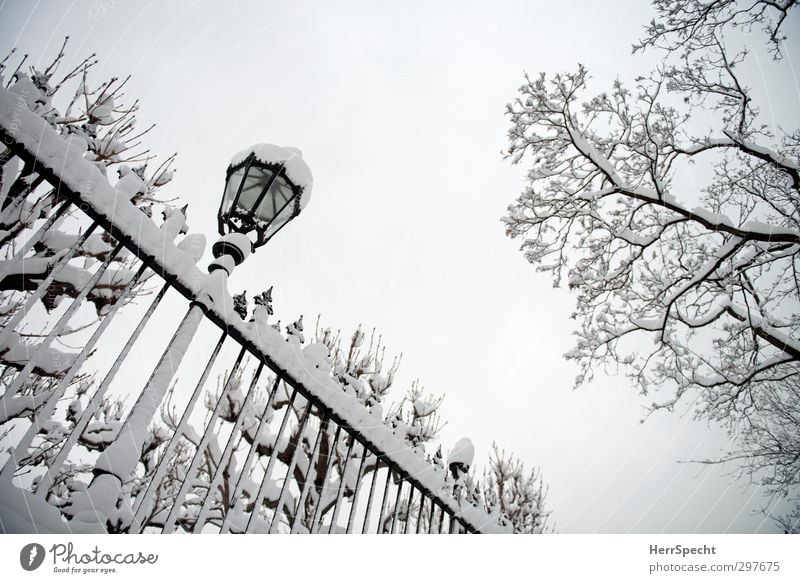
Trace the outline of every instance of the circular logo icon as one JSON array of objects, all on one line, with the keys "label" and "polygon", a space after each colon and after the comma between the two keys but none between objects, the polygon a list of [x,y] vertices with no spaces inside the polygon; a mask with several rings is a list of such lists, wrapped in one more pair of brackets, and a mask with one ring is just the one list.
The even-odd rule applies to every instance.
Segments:
[{"label": "circular logo icon", "polygon": [[31,543],[24,546],[20,552],[20,563],[23,569],[27,571],[33,571],[40,567],[45,558],[45,550],[43,546],[37,543]]}]

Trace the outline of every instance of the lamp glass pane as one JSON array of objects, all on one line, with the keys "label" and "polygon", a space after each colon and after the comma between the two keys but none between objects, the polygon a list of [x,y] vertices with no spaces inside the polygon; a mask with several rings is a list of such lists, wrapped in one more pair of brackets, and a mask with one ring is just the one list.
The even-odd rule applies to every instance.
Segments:
[{"label": "lamp glass pane", "polygon": [[279,176],[273,183],[261,203],[256,213],[256,217],[262,224],[266,224],[274,220],[278,214],[292,197],[293,193],[290,186],[282,176]]},{"label": "lamp glass pane", "polygon": [[268,239],[273,235],[284,225],[292,219],[295,213],[295,202],[292,198],[291,190],[287,189],[288,199],[284,198],[282,209],[279,205],[279,209],[278,213],[266,229],[265,238]]},{"label": "lamp glass pane", "polygon": [[268,183],[273,173],[271,170],[255,166],[251,166],[247,175],[244,179],[244,181],[237,205],[239,213],[249,213],[256,203],[261,193]]},{"label": "lamp glass pane", "polygon": [[227,181],[223,199],[223,203],[221,209],[221,214],[224,216],[230,212],[233,201],[245,171],[245,167],[242,167],[231,174]]}]

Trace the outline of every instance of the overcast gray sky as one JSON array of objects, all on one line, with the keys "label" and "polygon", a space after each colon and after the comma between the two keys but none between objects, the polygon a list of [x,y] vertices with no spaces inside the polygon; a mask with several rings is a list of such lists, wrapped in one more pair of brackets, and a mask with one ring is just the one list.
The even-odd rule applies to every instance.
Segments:
[{"label": "overcast gray sky", "polygon": [[[509,124],[502,113],[521,83],[523,72],[558,71],[586,64],[599,91],[617,77],[628,80],[652,67],[655,55],[631,55],[631,45],[652,14],[644,0],[551,2],[361,1],[122,2],[97,0],[66,2],[7,1],[0,4],[0,49],[17,46],[37,63],[50,62],[66,34],[71,37],[67,66],[95,51],[100,59],[94,79],[132,74],[127,95],[141,99],[141,123],[159,123],[146,143],[162,155],[178,151],[178,173],[170,190],[188,202],[191,231],[215,234],[215,214],[229,156],[255,142],[299,146],[315,177],[311,202],[301,216],[235,274],[231,289],[259,290],[274,284],[275,312],[285,323],[303,313],[310,328],[318,313],[326,324],[349,333],[360,323],[381,332],[390,353],[404,353],[396,397],[417,377],[432,392],[446,394],[441,414],[449,422],[441,437],[445,450],[461,436],[471,436],[482,463],[493,441],[540,469],[548,485],[552,521],[560,532],[772,532],[776,528],[757,511],[767,503],[759,489],[729,476],[734,467],[707,467],[682,461],[718,456],[728,444],[723,433],[682,415],[659,414],[640,424],[647,403],[613,370],[574,392],[575,368],[561,358],[572,345],[572,297],[526,263],[498,220],[522,187],[524,167],[513,167],[500,156]],[[760,92],[770,98],[763,106],[774,124],[799,105],[794,77],[772,84],[773,69],[765,65]]]}]

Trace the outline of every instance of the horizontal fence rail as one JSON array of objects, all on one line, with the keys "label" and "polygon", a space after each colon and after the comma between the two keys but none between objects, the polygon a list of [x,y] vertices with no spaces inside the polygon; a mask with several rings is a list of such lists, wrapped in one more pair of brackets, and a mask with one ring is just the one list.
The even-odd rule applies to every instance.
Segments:
[{"label": "horizontal fence rail", "polygon": [[[0,524],[6,532],[25,529],[25,518],[13,509],[24,503],[32,528],[47,532],[389,533],[447,533],[508,532],[496,515],[485,512],[439,462],[431,463],[414,444],[403,439],[401,428],[386,425],[380,407],[361,404],[331,377],[330,364],[314,344],[306,345],[299,332],[281,336],[267,321],[267,310],[256,305],[250,318],[232,311],[224,272],[203,273],[194,266],[202,253],[200,237],[189,235],[174,243],[185,225],[183,212],[173,212],[159,225],[126,200],[114,199],[114,189],[91,163],[69,152],[69,144],[33,113],[15,110],[14,124],[1,114],[0,137],[13,154],[49,185],[1,201],[0,234],[6,259],[0,263],[0,290],[4,299],[0,337],[1,422]],[[0,89],[0,114],[15,104],[5,91]],[[9,236],[13,225],[25,225]]]}]

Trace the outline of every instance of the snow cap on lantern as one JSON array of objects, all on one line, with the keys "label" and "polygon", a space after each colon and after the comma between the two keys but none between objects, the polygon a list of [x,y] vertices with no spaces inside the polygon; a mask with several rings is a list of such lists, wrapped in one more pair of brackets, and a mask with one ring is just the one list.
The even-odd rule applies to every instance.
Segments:
[{"label": "snow cap on lantern", "polygon": [[268,144],[257,144],[234,155],[227,169],[225,189],[218,215],[219,231],[222,236],[232,233],[251,234],[254,248],[263,245],[281,228],[300,213],[308,203],[313,182],[310,170],[305,162],[299,149]]},{"label": "snow cap on lantern", "polygon": [[474,459],[474,446],[470,439],[465,437],[457,441],[448,454],[448,466],[454,478],[457,479],[461,475],[467,473]]}]

